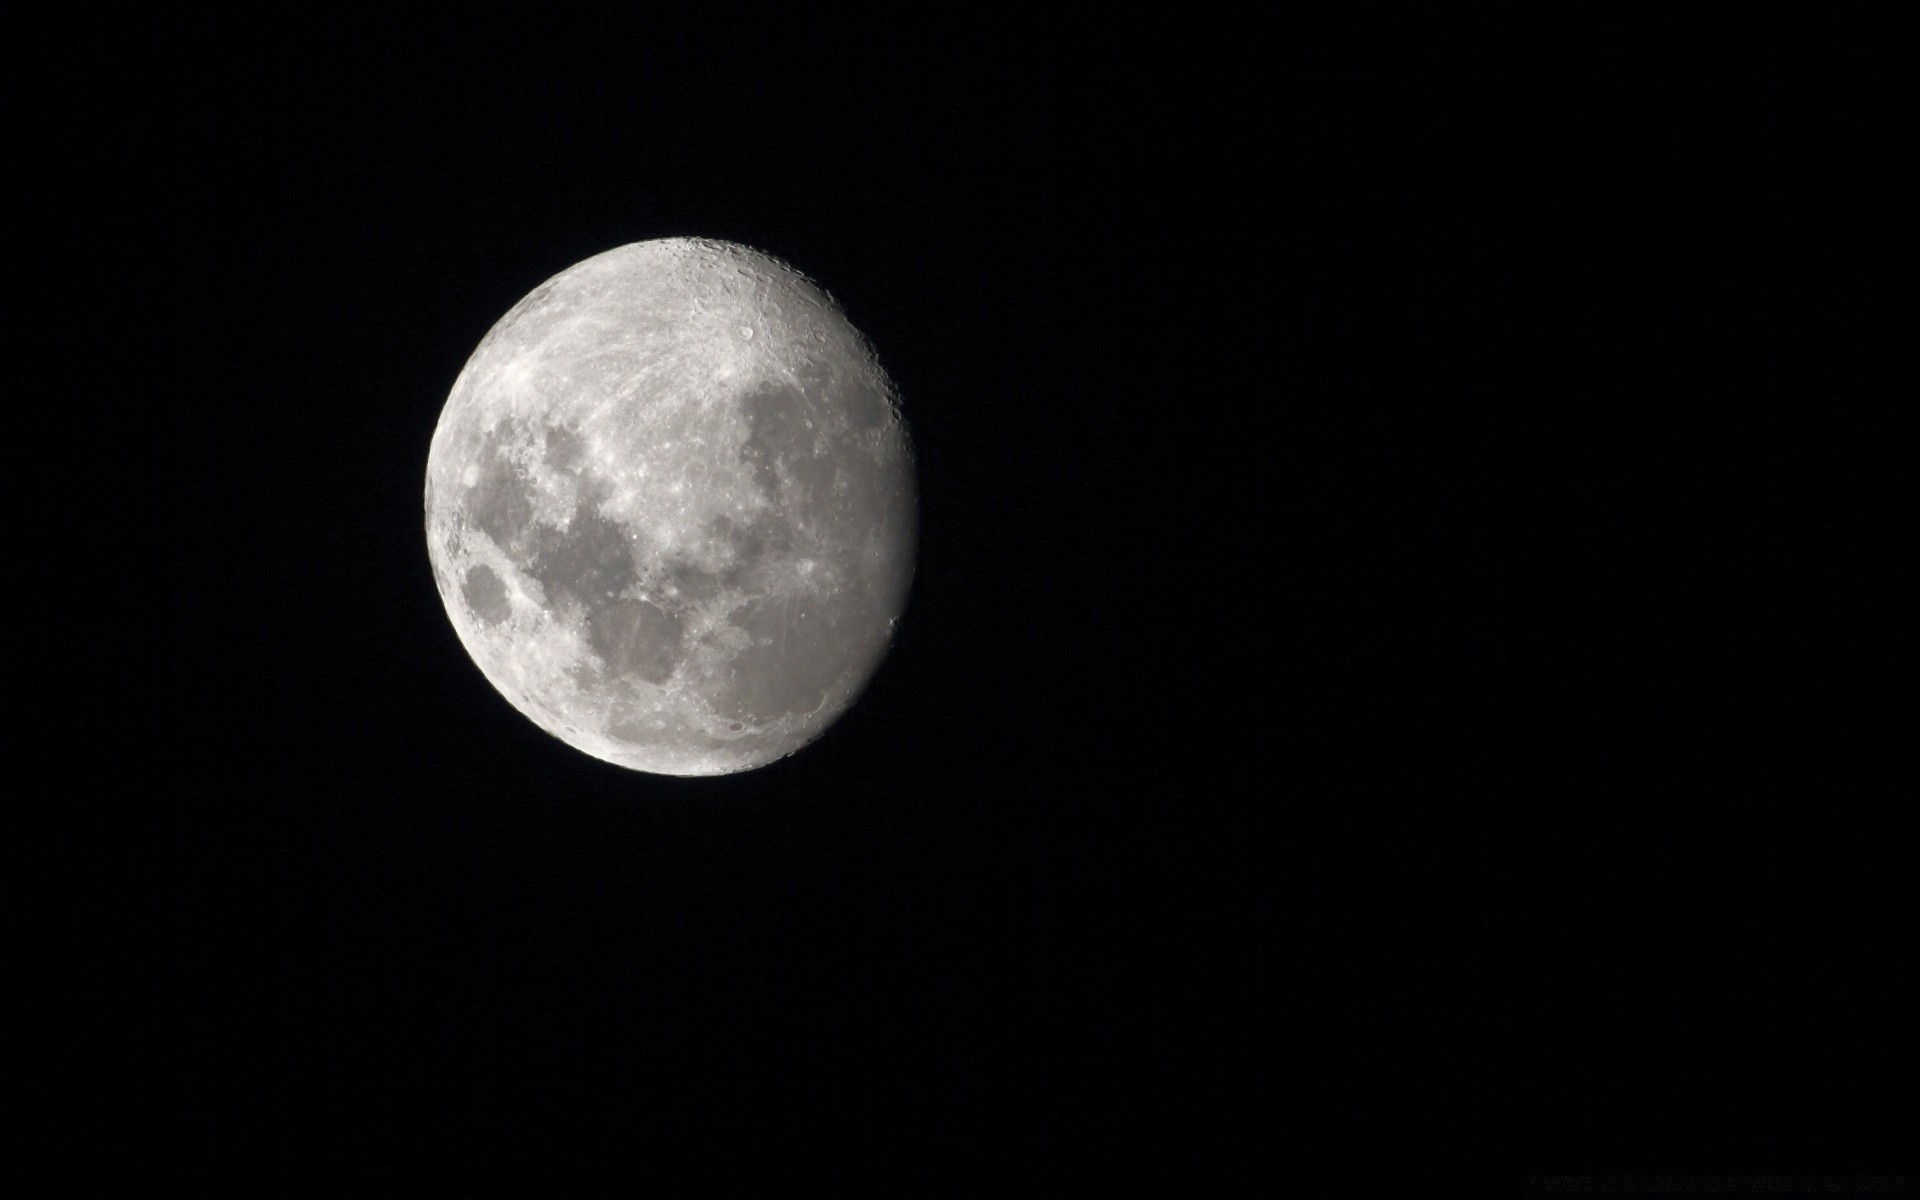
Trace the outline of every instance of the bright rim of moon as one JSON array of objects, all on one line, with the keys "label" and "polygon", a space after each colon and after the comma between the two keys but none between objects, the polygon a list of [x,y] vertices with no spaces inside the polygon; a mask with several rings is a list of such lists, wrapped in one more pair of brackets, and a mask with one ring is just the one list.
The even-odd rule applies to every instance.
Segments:
[{"label": "bright rim of moon", "polygon": [[537,287],[493,326],[460,373],[432,438],[426,481],[426,529],[435,581],[459,638],[491,684],[540,728],[590,755],[629,768],[668,775],[719,775],[763,766],[814,740],[850,706],[885,655],[911,581],[918,519],[911,448],[894,389],[869,346],[824,291],[785,263],[746,247],[704,239],[674,238],[630,244],[584,260]]}]

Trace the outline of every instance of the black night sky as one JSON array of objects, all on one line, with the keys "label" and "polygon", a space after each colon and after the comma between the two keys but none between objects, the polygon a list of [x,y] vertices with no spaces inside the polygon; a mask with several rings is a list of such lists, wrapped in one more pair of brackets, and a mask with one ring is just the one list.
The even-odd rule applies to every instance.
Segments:
[{"label": "black night sky", "polygon": [[[1871,365],[1890,93],[1872,29],[1613,25],[1531,33],[1438,15],[1295,30],[1161,17],[833,17],[799,8],[398,23],[300,7],[27,38],[51,51],[24,99],[36,220],[21,250],[56,321],[31,349],[83,417],[51,435],[90,474],[67,610],[102,613],[69,661],[60,771],[48,885],[28,914],[47,1016],[27,1040],[54,1060],[15,1094],[49,1126],[30,1140],[84,1194],[97,1176],[217,1194],[832,1195],[1360,1194],[1395,1166],[1510,1185],[1531,1171],[1884,1170],[1904,1122],[1883,1080],[1912,1071],[1912,1032],[1895,1022],[1891,710],[1871,701],[1891,681],[1893,402]],[[921,558],[898,644],[861,701],[820,742],[762,771],[701,781],[624,772],[549,739],[497,696],[462,650],[433,587],[420,520],[427,443],[454,377],[489,325],[544,278],[614,245],[679,234],[736,240],[786,259],[830,288],[898,383],[919,456]]]}]

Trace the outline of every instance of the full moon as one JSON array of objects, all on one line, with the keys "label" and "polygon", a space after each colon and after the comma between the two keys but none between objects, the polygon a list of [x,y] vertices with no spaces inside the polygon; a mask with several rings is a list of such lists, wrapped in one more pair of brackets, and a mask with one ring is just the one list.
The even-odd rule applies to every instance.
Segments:
[{"label": "full moon", "polygon": [[855,701],[886,653],[910,586],[918,527],[913,458],[896,391],[868,344],[823,289],[780,260],[738,244],[675,237],[621,246],[578,263],[535,288],[492,327],[459,374],[431,440],[425,488],[426,531],[433,575],[454,629],[481,672],[514,707],[547,733],[594,757],[635,770],[685,777],[748,771],[788,755],[819,736]]}]

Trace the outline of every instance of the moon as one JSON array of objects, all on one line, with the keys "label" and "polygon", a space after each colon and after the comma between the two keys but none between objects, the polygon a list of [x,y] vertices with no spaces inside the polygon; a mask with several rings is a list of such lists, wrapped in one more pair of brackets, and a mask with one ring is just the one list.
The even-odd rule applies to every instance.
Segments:
[{"label": "moon", "polygon": [[533,724],[580,751],[625,768],[666,775],[712,776],[754,769],[790,754],[819,736],[853,704],[886,654],[910,587],[918,532],[913,450],[896,391],[870,346],[823,289],[782,261],[744,246],[706,239],[674,238],[628,244],[584,260],[535,288],[492,327],[460,372],[431,439],[425,487],[426,538],[435,582],[457,636],[488,681]]}]

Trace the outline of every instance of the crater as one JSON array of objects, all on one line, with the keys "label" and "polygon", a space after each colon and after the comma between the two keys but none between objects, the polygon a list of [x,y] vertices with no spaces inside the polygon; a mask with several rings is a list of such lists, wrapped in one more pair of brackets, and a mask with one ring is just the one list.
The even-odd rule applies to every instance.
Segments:
[{"label": "crater", "polygon": [[484,623],[494,625],[506,620],[511,610],[504,584],[490,567],[476,564],[466,572],[461,589],[462,598],[470,612]]},{"label": "crater", "polygon": [[614,676],[633,676],[651,683],[662,683],[672,676],[682,656],[684,632],[676,616],[646,601],[622,598],[589,615],[587,623],[588,642]]}]

